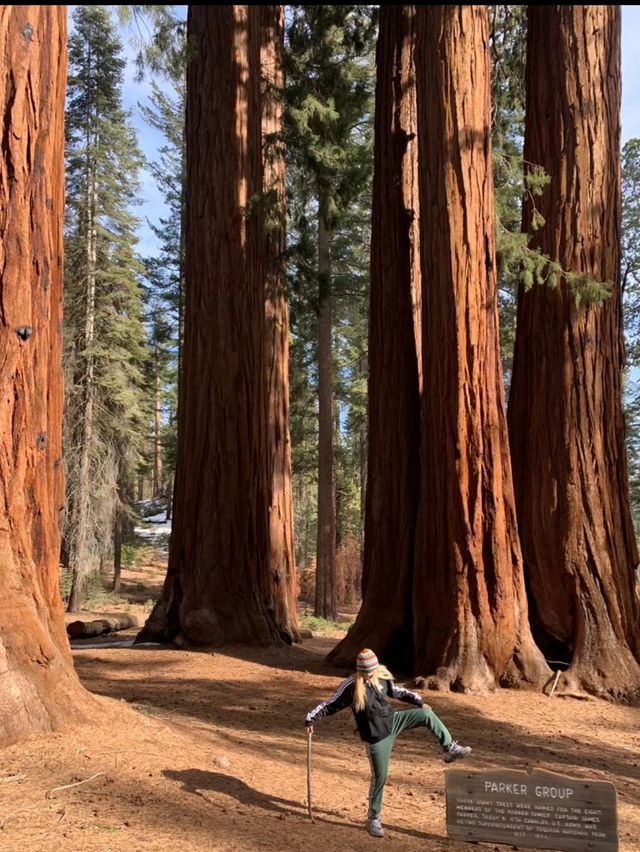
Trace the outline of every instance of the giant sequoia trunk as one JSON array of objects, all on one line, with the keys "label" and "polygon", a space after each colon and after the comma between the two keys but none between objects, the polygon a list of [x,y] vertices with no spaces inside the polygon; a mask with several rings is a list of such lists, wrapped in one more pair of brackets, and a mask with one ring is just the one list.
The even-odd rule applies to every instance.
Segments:
[{"label": "giant sequoia trunk", "polygon": [[192,52],[187,74],[187,184],[185,336],[180,394],[177,467],[168,573],[161,598],[140,636],[182,640],[216,646],[231,642],[268,644],[281,641],[274,618],[268,556],[268,445],[266,423],[265,322],[263,239],[260,206],[254,203],[262,190],[260,106],[260,8],[255,6],[189,6],[188,29]]},{"label": "giant sequoia trunk", "polygon": [[281,633],[293,640],[299,638],[296,615],[297,583],[293,536],[291,449],[289,429],[289,320],[285,289],[284,257],[286,248],[285,176],[282,143],[284,76],[282,65],[282,49],[284,17],[284,6],[261,6],[262,40],[261,51],[262,73],[262,124],[264,163],[264,193],[269,202],[269,225],[265,228],[266,248],[266,284],[265,305],[266,327],[267,413],[269,477],[269,579],[272,589],[272,606],[276,622]]},{"label": "giant sequoia trunk", "polygon": [[418,8],[418,39],[416,53],[418,102],[423,309],[424,390],[420,496],[413,603],[416,671],[429,675],[432,687],[472,692],[485,691],[499,684],[540,684],[550,673],[531,637],[515,513],[499,348],[493,225],[488,34],[486,6],[429,6]]},{"label": "giant sequoia trunk", "polygon": [[66,70],[66,12],[63,6],[4,6],[0,8],[0,101],[3,107],[3,136],[0,157],[0,288],[1,382],[4,390],[0,410],[0,698],[0,745],[28,733],[60,726],[74,718],[83,695],[74,672],[65,630],[63,610],[58,588],[59,516],[63,501],[61,450],[62,391],[61,329],[63,184],[63,117]]},{"label": "giant sequoia trunk", "polygon": [[366,493],[363,580],[363,603],[355,624],[343,641],[329,654],[329,660],[349,666],[362,647],[371,647],[391,665],[412,668],[412,589],[415,527],[419,485],[420,274],[414,48],[415,42],[415,6],[382,6],[376,58],[377,65],[369,342],[368,480]]},{"label": "giant sequoia trunk", "polygon": [[[640,649],[638,604],[634,596],[634,569],[639,559],[630,516],[621,395],[621,365],[623,354],[619,277],[620,196],[620,23],[618,6],[529,6],[525,161],[541,165],[552,180],[536,203],[547,224],[532,235],[532,243],[568,271],[613,284],[612,296],[601,305],[577,306],[564,281],[554,289],[539,286],[519,296],[515,355],[509,415],[517,509],[536,638],[547,653],[570,664],[564,686],[613,697],[637,696],[640,690]],[[531,208],[526,206],[525,223],[531,219]]]}]

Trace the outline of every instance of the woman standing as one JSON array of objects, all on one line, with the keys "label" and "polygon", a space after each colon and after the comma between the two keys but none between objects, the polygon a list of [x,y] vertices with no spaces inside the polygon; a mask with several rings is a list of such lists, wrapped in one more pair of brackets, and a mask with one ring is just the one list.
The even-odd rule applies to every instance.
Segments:
[{"label": "woman standing", "polygon": [[[427,705],[419,694],[396,685],[388,669],[380,664],[374,652],[364,648],[357,656],[356,673],[342,682],[334,694],[327,700],[322,702],[307,714],[305,720],[308,736],[312,735],[315,722],[351,705],[360,736],[363,741],[370,760],[371,770],[371,781],[368,800],[368,813],[365,829],[373,836],[381,838],[384,834],[380,819],[384,785],[387,779],[389,759],[396,737],[404,731],[419,727],[427,727],[435,736],[444,750],[443,760],[446,764],[470,755],[471,748],[454,742],[448,729]],[[414,705],[418,709],[399,711],[394,711],[387,701],[387,696]]]}]

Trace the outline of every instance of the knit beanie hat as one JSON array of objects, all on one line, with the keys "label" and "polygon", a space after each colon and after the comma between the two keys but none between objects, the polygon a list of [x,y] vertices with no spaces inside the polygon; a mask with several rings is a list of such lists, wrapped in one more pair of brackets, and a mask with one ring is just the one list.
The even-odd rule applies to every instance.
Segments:
[{"label": "knit beanie hat", "polygon": [[367,673],[369,674],[375,672],[379,665],[378,659],[374,653],[374,652],[369,649],[364,649],[357,655],[357,671]]}]

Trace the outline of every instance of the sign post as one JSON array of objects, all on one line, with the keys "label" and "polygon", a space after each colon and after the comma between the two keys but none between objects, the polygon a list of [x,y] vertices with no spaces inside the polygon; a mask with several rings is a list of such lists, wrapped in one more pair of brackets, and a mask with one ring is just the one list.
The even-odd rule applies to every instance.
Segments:
[{"label": "sign post", "polygon": [[609,782],[577,779],[538,769],[528,772],[517,770],[499,770],[472,772],[453,768],[446,773],[446,807],[447,833],[452,838],[469,841],[490,841],[524,847],[557,850],[561,852],[618,852],[616,794],[615,786]]}]

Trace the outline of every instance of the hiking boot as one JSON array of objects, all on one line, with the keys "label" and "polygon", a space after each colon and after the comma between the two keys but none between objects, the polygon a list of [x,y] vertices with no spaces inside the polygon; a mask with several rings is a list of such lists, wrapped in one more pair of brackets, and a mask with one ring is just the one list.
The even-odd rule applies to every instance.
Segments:
[{"label": "hiking boot", "polygon": [[367,832],[371,835],[375,837],[384,837],[384,831],[379,818],[377,816],[372,818],[368,818],[365,824],[365,828]]},{"label": "hiking boot", "polygon": [[449,748],[445,753],[442,760],[446,763],[451,763],[457,760],[466,758],[471,752],[471,747],[461,745],[456,741],[453,740]]}]

